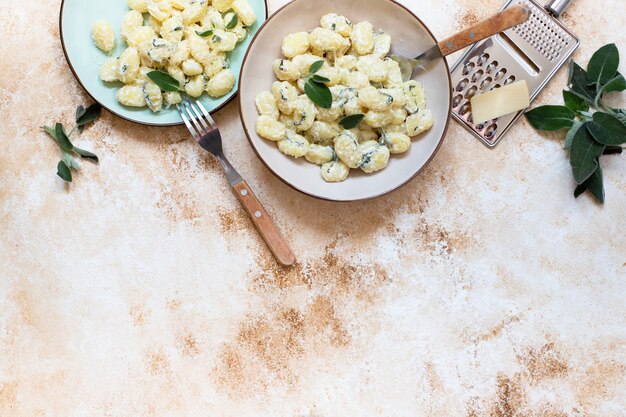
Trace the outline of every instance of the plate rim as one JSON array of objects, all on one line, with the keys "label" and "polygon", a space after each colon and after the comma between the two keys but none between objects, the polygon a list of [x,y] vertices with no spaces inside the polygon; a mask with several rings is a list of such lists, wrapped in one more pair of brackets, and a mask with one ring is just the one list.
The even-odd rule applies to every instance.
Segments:
[{"label": "plate rim", "polygon": [[[374,200],[395,192],[402,188],[411,182],[430,164],[437,154],[445,141],[451,121],[452,107],[452,83],[449,65],[445,57],[441,57],[445,66],[449,92],[448,109],[445,127],[439,140],[437,146],[422,167],[404,182],[389,190],[367,197],[348,199],[337,199],[326,197],[309,192],[296,186],[281,176],[277,174],[274,170],[261,156],[250,136],[249,131],[244,119],[242,109],[243,108],[241,95],[238,95],[238,106],[239,114],[243,129],[247,139],[256,156],[273,175],[291,188],[303,194],[318,200],[341,203],[347,203]],[[301,1],[308,1],[306,0],[292,0],[272,13],[260,27],[255,35],[252,39],[244,56],[241,67],[239,76],[240,86],[244,69],[246,66],[249,54],[258,37],[270,22],[273,19],[287,8]],[[435,43],[439,42],[431,30],[417,15],[404,5],[395,0],[383,0],[399,6],[407,12],[424,27]]]},{"label": "plate rim", "polygon": [[[97,103],[109,112],[120,118],[136,124],[153,127],[173,127],[183,125],[183,121],[172,123],[155,123],[138,121],[123,115],[107,106],[95,98],[93,94],[86,88],[74,67],[67,51],[65,43],[63,27],[63,16],[65,9],[65,0],[61,0],[59,12],[59,36],[64,56],[67,63],[74,77],[81,87],[92,100]],[[263,0],[265,15],[265,19],[263,23],[252,38],[242,61],[242,68],[248,53],[249,48],[259,32],[264,26],[271,16],[269,15],[268,0]],[[240,81],[238,87],[227,100],[208,113],[214,114],[233,101],[239,95]],[[239,76],[242,75],[240,71]]]}]

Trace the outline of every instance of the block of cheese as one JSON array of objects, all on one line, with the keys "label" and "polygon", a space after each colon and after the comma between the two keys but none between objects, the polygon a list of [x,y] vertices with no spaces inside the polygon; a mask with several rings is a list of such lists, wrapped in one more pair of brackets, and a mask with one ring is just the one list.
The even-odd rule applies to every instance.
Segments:
[{"label": "block of cheese", "polygon": [[471,99],[471,109],[473,116],[473,120],[475,124],[480,124],[485,122],[529,107],[530,103],[530,98],[527,84],[525,80],[495,89],[483,94],[475,96]]}]

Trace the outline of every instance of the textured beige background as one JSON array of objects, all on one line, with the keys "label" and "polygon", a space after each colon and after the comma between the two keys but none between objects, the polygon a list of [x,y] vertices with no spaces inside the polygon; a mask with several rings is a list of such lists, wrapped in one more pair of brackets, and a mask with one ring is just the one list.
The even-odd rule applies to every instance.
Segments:
[{"label": "textured beige background", "polygon": [[[607,204],[602,208],[586,196],[573,200],[573,182],[559,135],[540,135],[522,121],[496,150],[488,150],[453,122],[442,150],[424,174],[395,194],[370,202],[340,205],[317,201],[298,194],[273,177],[254,156],[241,131],[235,102],[215,116],[225,135],[225,150],[259,195],[297,251],[300,263],[289,271],[277,266],[240,208],[217,164],[188,138],[182,128],[152,129],[130,124],[107,113],[81,136],[79,144],[102,157],[99,167],[86,163],[70,187],[54,176],[60,151],[37,127],[58,120],[70,122],[76,105],[89,103],[66,65],[58,38],[58,1],[3,0],[0,16],[0,144],[0,416],[330,416],[626,416],[626,309],[625,305],[626,247],[624,216],[626,208],[626,165],[622,156],[605,158]],[[626,58],[626,13],[623,0],[576,0],[564,19],[584,41],[575,57],[583,62],[602,44],[615,40]],[[405,0],[441,37],[498,9],[500,0]],[[566,75],[562,70],[537,103],[559,102]],[[272,0],[271,11],[282,4]]]}]

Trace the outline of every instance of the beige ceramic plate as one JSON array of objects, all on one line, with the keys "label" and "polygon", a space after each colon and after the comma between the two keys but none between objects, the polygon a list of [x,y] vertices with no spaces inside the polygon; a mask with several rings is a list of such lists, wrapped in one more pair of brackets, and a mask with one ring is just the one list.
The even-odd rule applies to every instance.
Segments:
[{"label": "beige ceramic plate", "polygon": [[254,38],[243,63],[240,79],[240,111],[244,129],[253,148],[263,163],[278,177],[293,188],[311,196],[331,201],[353,201],[373,198],[394,191],[414,178],[432,159],[443,141],[450,119],[451,86],[448,66],[443,58],[429,66],[428,70],[418,75],[417,79],[424,83],[429,107],[436,122],[431,130],[414,139],[410,151],[403,155],[393,155],[386,169],[369,175],[353,169],[348,179],[341,183],[328,183],[323,180],[319,167],[304,160],[291,158],[280,153],[275,143],[263,139],[255,133],[255,123],[258,116],[254,101],[257,94],[270,88],[275,79],[272,69],[272,62],[281,56],[281,46],[283,38],[290,33],[312,29],[318,26],[322,15],[332,12],[346,16],[354,23],[365,20],[371,22],[375,29],[382,29],[392,37],[392,52],[409,57],[416,56],[436,43],[434,36],[418,18],[404,7],[390,0],[313,0],[295,0],[271,16]]}]

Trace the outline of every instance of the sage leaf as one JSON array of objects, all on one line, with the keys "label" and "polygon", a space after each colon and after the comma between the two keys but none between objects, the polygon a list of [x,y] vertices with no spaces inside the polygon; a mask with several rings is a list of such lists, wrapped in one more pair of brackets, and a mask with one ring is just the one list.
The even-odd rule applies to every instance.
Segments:
[{"label": "sage leaf", "polygon": [[626,80],[622,74],[618,73],[615,77],[603,86],[599,94],[601,93],[620,92],[626,90]]},{"label": "sage leaf", "polygon": [[161,71],[151,71],[146,75],[165,92],[171,92],[178,91],[180,87],[178,80],[177,80],[169,74]]},{"label": "sage leaf", "polygon": [[577,198],[585,192],[587,191],[587,189],[585,185],[583,184],[576,186],[574,193],[574,197]]},{"label": "sage leaf", "polygon": [[52,138],[53,138],[56,143],[60,145],[58,139],[56,135],[56,130],[53,128],[49,126],[45,126],[45,125],[41,128]]},{"label": "sage leaf", "polygon": [[97,163],[99,162],[99,158],[95,154],[91,152],[74,146],[74,151],[82,157],[92,161],[93,162]]},{"label": "sage leaf", "polygon": [[598,166],[597,157],[602,154],[604,150],[604,146],[596,142],[586,128],[582,128],[577,131],[572,142],[570,157],[570,162],[575,179],[578,184],[582,184],[591,176]]},{"label": "sage leaf", "polygon": [[588,83],[588,75],[580,66],[571,60],[569,70],[568,84],[572,92],[582,98],[590,104],[594,105],[597,94],[595,85],[591,87]]},{"label": "sage leaf", "polygon": [[235,13],[229,22],[225,27],[228,30],[230,30],[236,27],[238,23],[238,15],[236,14]]},{"label": "sage leaf", "polygon": [[365,116],[364,114],[355,114],[353,115],[347,116],[340,120],[339,125],[341,125],[344,129],[348,130],[356,128],[363,120]]},{"label": "sage leaf", "polygon": [[571,149],[572,143],[575,135],[579,129],[585,125],[585,123],[576,121],[572,127],[568,132],[564,143],[564,149],[568,150]]},{"label": "sage leaf", "polygon": [[197,32],[195,33],[201,37],[208,37],[212,35],[213,35],[213,30],[207,30],[202,32],[196,31]]},{"label": "sage leaf", "polygon": [[587,128],[595,140],[599,143],[605,145],[620,145],[626,143],[626,126],[618,119],[614,116],[603,112],[596,112],[593,116],[593,121],[587,125]]},{"label": "sage leaf", "polygon": [[330,109],[332,105],[332,94],[330,90],[326,85],[317,83],[310,79],[305,82],[304,89],[307,96],[316,104],[322,108],[326,109]]},{"label": "sage leaf", "polygon": [[594,172],[583,184],[576,188],[575,193],[576,198],[580,195],[585,191],[589,191],[594,197],[597,201],[603,204],[605,200],[605,190],[603,184],[603,173],[599,164],[597,168]]},{"label": "sage leaf", "polygon": [[617,46],[613,43],[604,46],[594,53],[588,65],[587,71],[588,73],[588,84],[604,85],[614,78],[617,72],[619,64],[619,52]]},{"label": "sage leaf", "polygon": [[402,77],[404,82],[406,82],[410,80],[413,72],[419,61],[412,59],[397,55],[391,55],[390,58],[398,63],[400,67]]},{"label": "sage leaf", "polygon": [[316,74],[311,78],[314,82],[322,84],[330,82],[330,79],[327,78]]},{"label": "sage leaf", "polygon": [[76,114],[76,121],[78,122],[79,119],[85,114],[86,110],[82,105],[80,105],[77,107]]},{"label": "sage leaf", "polygon": [[547,106],[540,106],[524,114],[525,115],[530,124],[536,129],[546,131],[555,131],[572,127],[576,116],[574,112],[565,106],[559,106],[549,105]]},{"label": "sage leaf", "polygon": [[77,111],[77,117],[76,122],[79,131],[81,134],[86,124],[96,120],[100,116],[102,108],[100,104],[96,103],[90,106],[85,110],[81,112],[80,117]]},{"label": "sage leaf", "polygon": [[582,98],[568,90],[563,90],[563,97],[565,106],[571,110],[575,112],[584,111],[589,111],[589,104]]},{"label": "sage leaf", "polygon": [[55,126],[55,135],[58,142],[62,150],[69,153],[73,152],[73,146],[68,137],[62,124],[58,122]]},{"label": "sage leaf", "polygon": [[323,60],[319,60],[315,62],[310,66],[309,71],[310,74],[314,74],[320,70],[324,63],[324,61]]},{"label": "sage leaf", "polygon": [[69,168],[73,168],[78,170],[82,169],[81,168],[80,164],[76,161],[70,153],[64,152],[63,151],[62,160]]},{"label": "sage leaf", "polygon": [[70,170],[68,166],[63,161],[59,161],[57,168],[57,175],[65,181],[68,182],[72,182],[72,175]]}]

